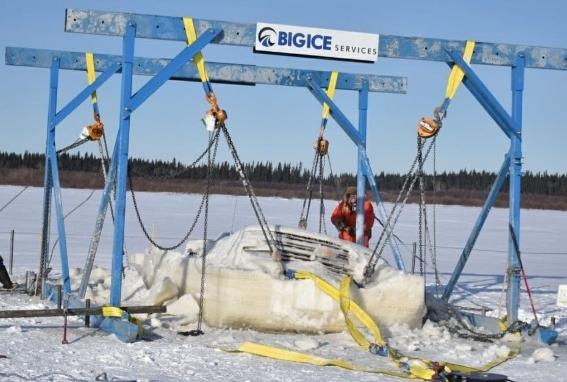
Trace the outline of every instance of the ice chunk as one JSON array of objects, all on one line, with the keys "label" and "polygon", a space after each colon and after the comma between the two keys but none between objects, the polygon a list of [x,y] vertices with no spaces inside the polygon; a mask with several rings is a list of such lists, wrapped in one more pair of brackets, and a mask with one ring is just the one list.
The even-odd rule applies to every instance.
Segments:
[{"label": "ice chunk", "polygon": [[543,347],[537,349],[533,352],[532,357],[533,358],[535,362],[551,362],[555,361],[555,355],[551,348]]}]

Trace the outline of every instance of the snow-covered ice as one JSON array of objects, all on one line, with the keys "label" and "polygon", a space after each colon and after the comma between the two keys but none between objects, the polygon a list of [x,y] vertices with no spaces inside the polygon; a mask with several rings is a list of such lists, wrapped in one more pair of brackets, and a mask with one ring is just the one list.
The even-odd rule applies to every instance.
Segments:
[{"label": "snow-covered ice", "polygon": [[[396,381],[392,378],[339,369],[281,362],[252,356],[227,353],[222,350],[236,347],[244,341],[253,341],[310,353],[329,358],[339,358],[370,367],[388,367],[388,362],[360,350],[345,333],[311,335],[263,333],[251,330],[218,329],[205,327],[206,336],[183,338],[170,329],[174,323],[169,318],[151,315],[144,324],[149,334],[147,340],[127,345],[107,333],[84,328],[81,318],[69,317],[69,345],[61,345],[63,318],[7,319],[0,322],[0,352],[9,358],[0,358],[0,380],[12,381],[27,380],[123,380],[159,380],[316,381],[323,380]],[[567,284],[567,213],[558,211],[522,210],[521,242],[524,262],[541,322],[548,325],[554,316],[560,336],[558,343],[546,348],[530,340],[523,343],[521,355],[497,367],[494,372],[505,374],[515,381],[565,380],[567,319],[567,309],[556,306],[557,285]],[[507,209],[493,209],[452,299],[456,304],[491,309],[488,314],[496,316],[501,305],[501,288],[507,256]],[[410,329],[402,325],[392,330],[391,343],[401,351],[424,357],[439,358],[463,364],[478,365],[496,356],[506,354],[512,346],[504,342],[486,344],[458,338],[435,324],[426,323],[423,329]],[[16,231],[14,270],[20,281],[24,270],[35,270],[38,260],[42,189],[31,188],[0,215],[0,252],[7,263],[10,229]],[[159,193],[140,193],[139,197],[143,215],[149,226],[154,225],[157,239],[169,243],[182,236],[199,202],[198,195]],[[437,206],[437,223],[438,263],[443,283],[447,281],[478,212],[478,208],[451,206]],[[233,231],[255,222],[246,197],[212,196],[209,232],[212,238],[224,231]],[[87,204],[66,220],[71,267],[82,267],[98,204],[98,192]],[[276,198],[259,198],[269,223],[295,227],[302,201]],[[112,249],[110,223],[104,229],[95,272],[90,280],[99,286],[92,291],[105,299],[107,291],[105,268],[109,268]],[[398,224],[397,233],[410,248],[417,235],[417,207],[408,204]],[[131,257],[146,250],[148,245],[142,236],[132,211],[127,211],[126,248]],[[25,295],[1,293],[0,309],[38,309],[48,306],[43,302]],[[185,296],[169,304],[170,311],[183,311],[185,316],[178,319],[194,323],[198,309],[196,299]],[[64,207],[68,211],[88,195],[88,190],[63,190]],[[155,301],[168,301],[173,281],[169,286],[146,292]],[[524,292],[521,299],[520,319],[529,321],[533,318]],[[126,272],[130,293],[148,282]],[[0,187],[0,203],[9,199],[19,187]],[[434,291],[433,276],[428,274],[429,290]],[[58,270],[58,255],[56,249],[52,266]],[[412,264],[408,251],[404,250],[406,264]],[[57,225],[52,224],[52,244]],[[192,238],[199,239],[202,233],[197,230]],[[327,211],[332,208],[334,201],[327,201]],[[314,215],[310,226],[317,226]]]}]

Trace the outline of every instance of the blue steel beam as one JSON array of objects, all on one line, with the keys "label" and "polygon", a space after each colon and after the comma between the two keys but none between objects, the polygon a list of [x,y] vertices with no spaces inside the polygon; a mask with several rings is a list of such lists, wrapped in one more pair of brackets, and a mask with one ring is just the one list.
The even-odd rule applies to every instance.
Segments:
[{"label": "blue steel beam", "polygon": [[127,105],[129,114],[135,110],[162,86],[167,81],[183,66],[192,59],[193,56],[197,53],[221,33],[221,30],[210,29],[203,34],[193,43],[185,48],[162,69],[159,73],[154,76],[132,96]]},{"label": "blue steel beam", "polygon": [[120,306],[121,301],[124,239],[125,217],[126,207],[126,189],[128,166],[128,154],[130,122],[130,115],[127,110],[127,107],[132,95],[133,67],[134,50],[136,30],[135,24],[129,24],[123,38],[122,73],[120,115],[119,129],[117,137],[118,152],[116,156],[112,158],[112,162],[116,161],[117,170],[116,185],[116,213],[113,236],[113,250],[111,276],[110,305],[115,306]]},{"label": "blue steel beam", "polygon": [[46,153],[46,161],[48,160],[49,166],[45,169],[51,173],[45,176],[50,181],[44,186],[50,188],[50,193],[53,194],[58,232],[60,256],[64,293],[71,293],[71,286],[69,272],[69,267],[64,220],[63,208],[62,203],[55,142],[55,131],[56,125],[55,121],[57,108],[57,101],[59,70],[59,59],[53,58],[50,69],[50,91],[48,103],[48,117],[47,130]]},{"label": "blue steel beam", "polygon": [[[328,84],[331,72],[235,64],[216,63],[207,61],[207,71],[211,82],[247,85],[275,85],[301,87],[305,87],[305,78],[309,77],[319,79],[318,86],[324,87]],[[49,68],[54,57],[58,57],[60,61],[60,69],[86,71],[85,53],[27,48],[7,47],[5,51],[5,61],[7,65]],[[362,82],[367,80],[369,92],[379,92],[405,94],[407,90],[407,77],[341,73],[337,83],[337,89],[359,91],[362,87]],[[154,76],[170,63],[170,59],[162,58],[147,58],[135,57],[133,71],[135,75]],[[171,79],[176,80],[200,82],[200,77],[194,64],[190,61],[174,73]],[[115,64],[121,64],[122,56],[95,53],[96,70],[101,72],[107,70]]]},{"label": "blue steel beam", "polygon": [[507,318],[508,324],[515,322],[518,318],[520,286],[520,271],[519,248],[515,247],[520,245],[520,222],[522,162],[522,141],[521,137],[522,123],[522,106],[524,82],[524,57],[519,56],[516,65],[512,69],[512,117],[514,125],[514,129],[518,134],[511,137],[510,152],[510,162],[509,167],[510,171],[509,204],[509,225],[512,229],[509,234],[508,262],[509,272],[507,294]]},{"label": "blue steel beam", "polygon": [[358,131],[360,142],[357,148],[357,200],[356,223],[356,240],[357,244],[362,245],[364,244],[364,231],[365,215],[364,206],[366,190],[366,184],[365,173],[363,169],[364,165],[364,150],[366,149],[367,135],[367,120],[368,98],[368,89],[363,84],[363,88],[359,92],[359,110]]},{"label": "blue steel beam", "polygon": [[[119,36],[123,35],[128,22],[134,22],[137,26],[137,37],[142,38],[181,41],[185,41],[186,38],[181,17],[145,15],[129,13],[76,9],[66,9],[65,31],[69,32]],[[507,66],[511,67],[515,65],[517,55],[523,53],[525,57],[525,68],[567,70],[567,49],[484,42],[476,42],[474,52],[471,59],[471,64],[477,64]],[[381,34],[378,50],[378,56],[382,57],[447,62],[452,61],[447,55],[446,50],[452,50],[462,52],[466,42],[462,40],[451,40],[416,37],[410,37]],[[197,36],[210,28],[219,28],[223,30],[223,34],[213,41],[214,43],[249,47],[253,47],[255,42],[256,24],[219,21],[200,19],[194,19]]]},{"label": "blue steel beam", "polygon": [[487,217],[500,191],[505,180],[509,173],[510,161],[510,154],[507,153],[498,174],[491,188],[488,196],[471,232],[451,277],[443,292],[442,298],[446,301],[448,301],[459,278],[467,262],[476,241],[482,229]]}]

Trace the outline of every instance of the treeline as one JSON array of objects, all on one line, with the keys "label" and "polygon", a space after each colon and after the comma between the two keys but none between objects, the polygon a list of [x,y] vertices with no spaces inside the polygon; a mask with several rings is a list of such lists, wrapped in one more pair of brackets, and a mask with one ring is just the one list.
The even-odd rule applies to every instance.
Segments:
[{"label": "treeline", "polygon": [[[175,159],[170,161],[139,159],[130,159],[130,172],[138,178],[153,179],[192,179],[199,180],[205,178],[207,169],[205,165],[198,165],[190,168]],[[484,191],[488,189],[495,180],[496,174],[486,171],[463,170],[456,172],[446,172],[438,173],[435,178],[429,173],[426,177],[426,187],[428,191],[435,189],[439,191],[463,190]],[[300,164],[260,162],[245,163],[245,170],[252,182],[294,184],[306,184],[309,178],[309,170]],[[556,196],[567,196],[567,175],[551,174],[544,172],[534,173],[527,171],[522,178],[522,192],[529,194]],[[77,152],[73,154],[65,154],[59,155],[59,170],[64,171],[87,172],[101,172],[101,162],[99,157],[93,154]],[[44,162],[44,155],[39,153],[30,153],[26,152],[22,154],[0,152],[0,169],[30,169],[43,170]],[[382,172],[376,176],[381,191],[395,191],[401,189],[406,175],[386,173]],[[239,175],[234,165],[228,162],[215,163],[213,170],[213,178],[223,180],[239,181]],[[327,175],[323,182],[329,187],[343,188],[348,185],[356,184],[355,174],[342,173],[331,176]],[[508,187],[507,180],[502,190],[507,193]]]}]

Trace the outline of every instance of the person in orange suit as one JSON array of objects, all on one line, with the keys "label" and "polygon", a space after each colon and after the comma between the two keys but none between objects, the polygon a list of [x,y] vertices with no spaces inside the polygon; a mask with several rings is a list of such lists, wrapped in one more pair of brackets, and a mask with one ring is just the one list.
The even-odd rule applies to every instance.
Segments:
[{"label": "person in orange suit", "polygon": [[[356,242],[356,214],[357,192],[355,187],[348,187],[343,198],[335,208],[331,216],[331,222],[336,227],[339,232],[339,239]],[[363,209],[364,213],[364,223],[363,232],[364,236],[363,245],[368,247],[372,232],[375,216],[372,204],[367,195],[365,197]]]}]

